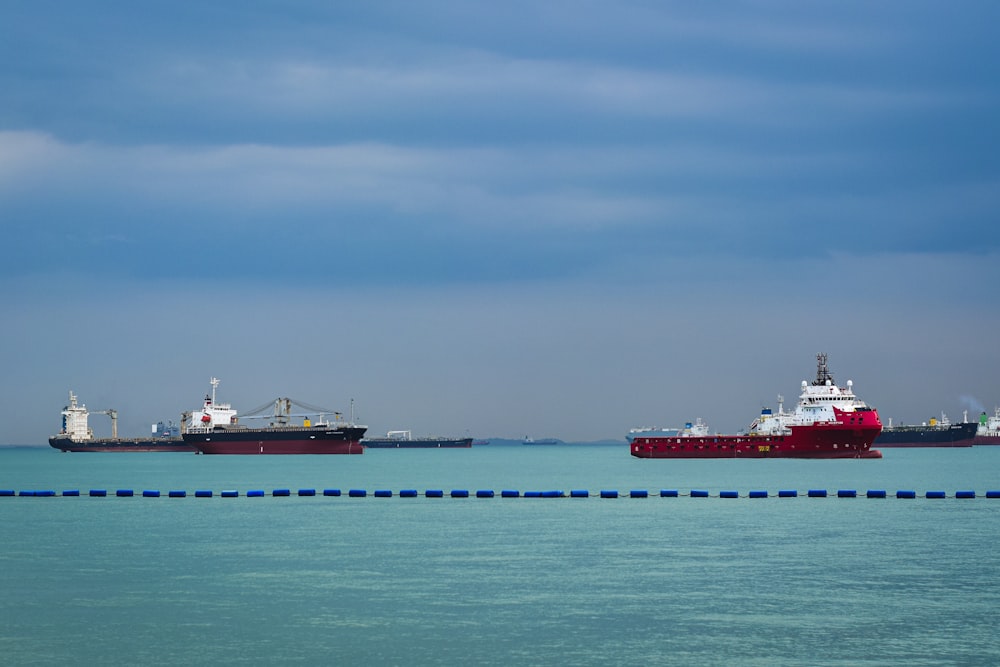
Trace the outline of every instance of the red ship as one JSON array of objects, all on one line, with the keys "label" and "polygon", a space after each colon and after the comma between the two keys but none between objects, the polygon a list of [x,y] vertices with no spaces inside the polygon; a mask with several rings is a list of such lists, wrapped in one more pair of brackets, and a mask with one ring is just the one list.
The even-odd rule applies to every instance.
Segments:
[{"label": "red ship", "polygon": [[[291,424],[291,418],[307,416],[291,414],[292,399],[280,398],[274,401],[274,413],[269,424],[261,427],[249,427],[240,423],[236,411],[228,404],[215,403],[215,391],[220,380],[211,378],[212,394],[206,397],[201,411],[185,413],[183,443],[194,447],[203,454],[362,454],[365,448],[361,441],[368,427],[341,420],[341,413],[311,406],[301,406],[312,411],[309,416],[319,415],[316,420],[304,419],[301,425]],[[270,403],[247,414],[248,418],[263,409],[269,407]],[[331,413],[335,416],[334,424],[325,420]]]},{"label": "red ship", "polygon": [[730,435],[709,434],[707,427],[700,421],[681,430],[675,435],[639,436],[631,441],[631,455],[640,458],[803,458],[822,459],[845,458],[882,458],[881,452],[870,447],[883,428],[878,413],[854,395],[852,381],[842,388],[836,384],[827,367],[827,354],[817,354],[817,378],[810,384],[803,380],[799,402],[793,412],[784,412],[780,404],[777,415],[766,407],[744,434]]}]

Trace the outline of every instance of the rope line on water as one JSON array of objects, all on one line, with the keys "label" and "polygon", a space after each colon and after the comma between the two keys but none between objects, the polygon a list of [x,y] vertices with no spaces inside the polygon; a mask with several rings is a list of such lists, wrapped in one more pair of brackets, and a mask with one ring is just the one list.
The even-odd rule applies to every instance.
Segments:
[{"label": "rope line on water", "polygon": [[[376,498],[412,498],[416,497],[435,498],[496,498],[589,498],[593,496],[603,499],[630,498],[647,498],[651,495],[667,498],[680,497],[734,499],[796,498],[801,496],[809,498],[858,498],[860,493],[855,489],[839,489],[834,494],[825,489],[809,489],[802,494],[796,489],[782,489],[773,495],[766,490],[751,490],[745,493],[734,490],[720,490],[714,493],[699,488],[684,493],[676,489],[662,489],[655,495],[644,489],[635,489],[625,492],[613,489],[603,489],[594,495],[587,489],[529,491],[481,489],[471,493],[469,489],[427,489],[421,492],[416,489],[401,489],[395,492],[389,489],[376,489],[370,494]],[[47,489],[22,490],[0,489],[0,497],[128,497],[159,498],[163,496],[160,490],[143,490],[139,493],[129,487],[110,491],[106,489],[91,489],[85,493],[78,489],[64,490],[60,493]],[[1000,490],[988,490],[981,496],[974,490],[958,490],[950,494],[942,490],[928,490],[922,493],[912,490],[898,490],[892,495],[884,489],[869,489],[862,495],[867,498],[878,499],[894,497],[898,499],[974,499],[979,498],[1000,499]],[[313,488],[300,488],[294,494],[290,488],[276,488],[268,492],[262,489],[252,489],[244,492],[242,497],[311,497],[319,495],[326,497],[366,498],[370,495],[367,489],[351,488],[345,492],[338,488],[317,489]],[[191,496],[198,498],[236,498],[242,496],[238,490],[231,489],[219,491],[200,489],[190,493],[186,490],[169,490],[165,495],[169,498],[185,498]]]}]

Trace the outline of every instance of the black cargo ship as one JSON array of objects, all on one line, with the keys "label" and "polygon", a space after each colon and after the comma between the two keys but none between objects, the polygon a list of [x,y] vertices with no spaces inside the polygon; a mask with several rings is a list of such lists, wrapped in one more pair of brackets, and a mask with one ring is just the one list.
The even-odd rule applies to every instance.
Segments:
[{"label": "black cargo ship", "polygon": [[109,453],[144,452],[197,452],[196,448],[184,442],[177,427],[172,424],[159,423],[153,426],[150,437],[126,438],[119,438],[117,434],[117,410],[111,409],[98,411],[94,413],[110,416],[112,424],[112,438],[95,438],[88,421],[90,414],[86,406],[78,403],[76,395],[70,390],[69,395],[69,404],[62,410],[62,426],[59,433],[49,438],[50,446],[64,452],[104,452]]}]

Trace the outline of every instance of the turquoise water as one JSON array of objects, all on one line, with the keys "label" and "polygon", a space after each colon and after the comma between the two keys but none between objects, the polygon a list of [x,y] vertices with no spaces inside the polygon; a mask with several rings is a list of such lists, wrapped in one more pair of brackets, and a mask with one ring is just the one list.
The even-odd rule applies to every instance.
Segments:
[{"label": "turquoise water", "polygon": [[[5,664],[107,664],[376,663],[388,665],[499,664],[1000,665],[998,636],[1000,500],[985,499],[986,490],[1000,489],[1000,448],[889,450],[881,461],[655,461],[632,459],[624,446],[488,447],[459,450],[370,450],[361,457],[214,457],[183,454],[63,454],[47,449],[0,449],[0,489],[80,489],[81,498],[0,497],[0,654]],[[836,499],[837,489],[942,491],[948,499]],[[589,489],[590,499],[501,499],[499,490]],[[374,489],[444,489],[446,498],[374,498]],[[600,499],[601,489],[649,489],[651,498]],[[708,490],[712,498],[658,498],[663,488]],[[291,498],[246,498],[246,490],[291,488]],[[299,488],[342,488],[343,497],[297,497]],[[955,490],[976,490],[976,500],[954,499]],[[807,489],[829,489],[829,498],[806,498]],[[473,498],[447,498],[452,489],[469,489]],[[477,489],[495,489],[496,499],[474,498]],[[747,499],[748,490],[769,490],[768,499]],[[798,489],[799,498],[776,498],[779,489]],[[718,499],[719,490],[739,490],[740,499]],[[169,489],[187,489],[189,498],[168,499]],[[108,498],[87,497],[90,488],[108,489]],[[347,498],[350,488],[367,489],[367,498]],[[213,489],[213,498],[193,498],[195,489]],[[135,489],[134,498],[112,497],[121,488]],[[219,498],[223,489],[239,489],[240,498]],[[163,498],[141,498],[145,489],[161,490]]]}]

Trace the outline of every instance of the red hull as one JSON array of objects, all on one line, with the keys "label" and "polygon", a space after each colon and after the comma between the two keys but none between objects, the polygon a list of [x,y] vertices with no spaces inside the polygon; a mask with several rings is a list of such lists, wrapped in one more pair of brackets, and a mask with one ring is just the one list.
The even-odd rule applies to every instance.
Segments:
[{"label": "red hull", "polygon": [[966,441],[954,442],[930,443],[919,442],[899,443],[878,443],[880,447],[893,448],[967,448],[976,443],[972,440],[964,440]]},{"label": "red hull", "polygon": [[1000,445],[1000,435],[995,436],[985,435],[977,435],[972,441],[971,445]]},{"label": "red hull", "polygon": [[713,459],[724,458],[794,458],[817,459],[882,458],[881,452],[870,447],[881,430],[881,425],[816,424],[811,426],[793,426],[789,435],[762,436],[734,435],[686,436],[636,438],[631,445],[631,456],[642,458],[663,458],[674,459],[697,458]]}]

